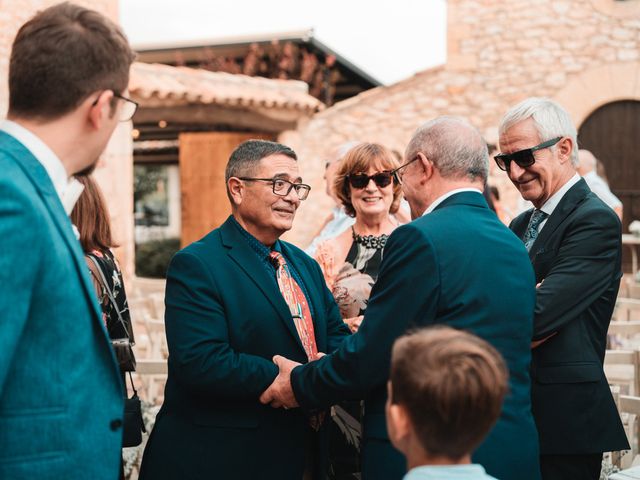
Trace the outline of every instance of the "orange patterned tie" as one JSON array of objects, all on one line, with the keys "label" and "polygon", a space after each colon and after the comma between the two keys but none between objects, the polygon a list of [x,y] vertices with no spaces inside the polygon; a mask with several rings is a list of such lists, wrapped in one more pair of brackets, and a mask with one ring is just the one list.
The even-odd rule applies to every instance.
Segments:
[{"label": "orange patterned tie", "polygon": [[311,313],[306,298],[299,285],[292,276],[286,261],[282,255],[276,251],[272,251],[270,255],[277,267],[276,275],[279,288],[290,310],[297,331],[309,361],[315,360],[318,352],[316,344],[314,328]]},{"label": "orange patterned tie", "polygon": [[[318,352],[315,337],[314,327],[310,310],[305,296],[296,280],[292,277],[285,259],[278,251],[271,251],[270,256],[277,268],[276,275],[279,288],[290,310],[297,331],[309,361],[315,360]],[[310,426],[317,431],[323,423],[325,416],[325,411],[320,411],[312,414],[309,418]]]}]

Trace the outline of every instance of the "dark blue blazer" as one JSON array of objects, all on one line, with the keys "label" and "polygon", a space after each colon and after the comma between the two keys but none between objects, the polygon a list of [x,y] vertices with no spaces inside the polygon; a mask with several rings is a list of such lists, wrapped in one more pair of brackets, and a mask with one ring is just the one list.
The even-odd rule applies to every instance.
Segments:
[{"label": "dark blue blazer", "polygon": [[73,233],[71,223],[45,169],[29,150],[10,135],[0,131],[0,479],[82,479],[111,480],[117,478],[122,444],[123,393],[119,373],[107,335],[81,247]]},{"label": "dark blue blazer", "polygon": [[[307,359],[288,308],[275,282],[275,270],[269,273],[230,217],[222,226],[176,254],[169,267],[166,291],[166,331],[169,350],[168,373],[164,402],[144,454],[140,478],[154,480],[231,478],[252,480],[258,478],[302,479],[306,452],[313,451],[319,455],[317,474],[322,478],[326,464],[326,448],[322,448],[322,431],[315,445],[308,443],[313,437],[307,414],[300,409],[274,409],[259,402],[259,397],[275,378],[279,370],[272,362],[273,355],[281,355],[305,364]],[[316,262],[295,246],[281,241],[282,253],[303,279],[313,311],[316,340],[319,351],[332,352],[349,333]]]},{"label": "dark blue blazer", "polygon": [[[621,226],[617,215],[591,191],[582,179],[569,189],[546,222],[530,251],[537,282],[543,282],[537,292],[534,326],[534,339],[539,340],[554,334],[551,338],[533,350],[531,371],[532,381],[532,408],[539,433],[541,454],[589,454],[630,448],[603,369],[607,332],[615,303],[621,277]],[[529,210],[513,220],[511,227],[518,236],[523,237],[533,210]]]},{"label": "dark blue blazer", "polygon": [[506,399],[498,422],[473,456],[474,461],[483,465],[489,474],[504,480],[539,480],[538,440],[531,412],[529,368],[535,293],[534,274],[522,242],[500,222],[479,193],[462,191],[446,199],[431,213],[395,230],[387,242],[379,276],[373,288],[362,326],[358,333],[347,339],[335,353],[318,361],[292,370],[292,385],[297,399],[304,408],[318,408],[345,398],[365,398],[363,453],[363,479],[401,479],[405,471],[403,459],[389,444],[384,418],[385,384],[389,373],[390,351],[395,339],[413,327],[443,324],[475,333],[496,347],[505,358],[510,372],[510,393]]}]

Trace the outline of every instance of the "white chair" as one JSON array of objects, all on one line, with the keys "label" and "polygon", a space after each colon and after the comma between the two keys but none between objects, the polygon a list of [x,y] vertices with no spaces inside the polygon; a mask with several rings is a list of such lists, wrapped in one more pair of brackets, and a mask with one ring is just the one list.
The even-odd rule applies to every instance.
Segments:
[{"label": "white chair", "polygon": [[609,384],[614,385],[619,385],[626,388],[627,392],[622,392],[634,395],[640,392],[639,383],[639,353],[635,350],[607,350],[605,354],[604,369]]}]

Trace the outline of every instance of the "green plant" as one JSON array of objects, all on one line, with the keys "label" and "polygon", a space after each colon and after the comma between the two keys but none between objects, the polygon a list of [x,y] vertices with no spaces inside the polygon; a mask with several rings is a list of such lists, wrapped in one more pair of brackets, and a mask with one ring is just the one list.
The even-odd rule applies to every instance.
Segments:
[{"label": "green plant", "polygon": [[135,265],[136,275],[140,277],[159,278],[165,278],[167,269],[170,261],[173,256],[180,248],[180,240],[177,238],[168,238],[170,239],[154,240],[136,245],[135,258]]}]

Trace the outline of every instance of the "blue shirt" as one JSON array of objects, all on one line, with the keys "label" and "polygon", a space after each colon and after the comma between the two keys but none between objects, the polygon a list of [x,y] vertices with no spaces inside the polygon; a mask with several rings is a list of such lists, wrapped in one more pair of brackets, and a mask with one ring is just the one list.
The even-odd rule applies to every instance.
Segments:
[{"label": "blue shirt", "polygon": [[422,466],[411,469],[404,477],[403,480],[496,480],[495,478],[487,474],[482,466],[478,464],[468,464],[464,465],[452,465]]}]

